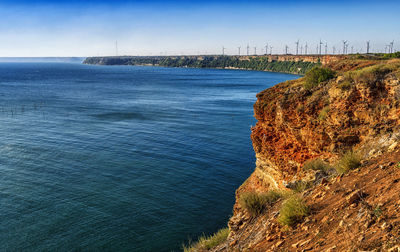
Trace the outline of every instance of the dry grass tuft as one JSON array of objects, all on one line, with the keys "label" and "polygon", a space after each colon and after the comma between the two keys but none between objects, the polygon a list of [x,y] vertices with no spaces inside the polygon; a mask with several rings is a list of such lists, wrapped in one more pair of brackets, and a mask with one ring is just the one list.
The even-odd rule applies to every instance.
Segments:
[{"label": "dry grass tuft", "polygon": [[335,166],[336,170],[339,174],[343,174],[348,172],[361,166],[361,155],[353,151],[349,151],[345,153],[337,163]]},{"label": "dry grass tuft", "polygon": [[292,226],[301,221],[304,217],[308,215],[310,211],[308,206],[305,204],[303,199],[298,195],[294,195],[289,198],[283,203],[279,213],[278,220],[279,223],[283,226]]},{"label": "dry grass tuft", "polygon": [[197,242],[192,245],[191,244],[182,246],[184,252],[192,252],[206,250],[213,248],[222,243],[226,240],[229,234],[229,228],[223,228],[214,234],[209,236],[202,235],[198,240]]},{"label": "dry grass tuft", "polygon": [[240,196],[239,201],[240,206],[250,213],[253,217],[257,216],[261,214],[269,207],[274,203],[280,198],[282,197],[282,193],[274,190],[272,190],[265,193],[261,193],[259,194],[255,192],[250,192],[244,193]]}]

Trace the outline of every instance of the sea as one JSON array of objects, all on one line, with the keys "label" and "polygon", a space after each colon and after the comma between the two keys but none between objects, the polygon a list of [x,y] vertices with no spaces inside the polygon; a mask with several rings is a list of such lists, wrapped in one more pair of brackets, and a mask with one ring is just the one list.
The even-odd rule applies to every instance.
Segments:
[{"label": "sea", "polygon": [[257,93],[280,82],[297,78],[300,76],[280,73],[234,70],[175,68],[140,66],[101,66],[56,62],[4,63],[0,64],[0,251],[180,251],[183,244],[203,234],[208,235],[227,225],[235,199],[235,191],[251,173],[255,166],[255,157],[250,138],[251,128],[256,122],[253,116],[253,107]]}]

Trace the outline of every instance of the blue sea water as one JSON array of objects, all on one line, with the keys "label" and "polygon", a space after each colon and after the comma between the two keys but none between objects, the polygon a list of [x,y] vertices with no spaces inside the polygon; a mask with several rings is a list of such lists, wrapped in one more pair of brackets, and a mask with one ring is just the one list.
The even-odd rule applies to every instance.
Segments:
[{"label": "blue sea water", "polygon": [[182,243],[203,233],[209,234],[225,226],[232,211],[235,191],[253,170],[255,160],[250,138],[250,126],[255,124],[252,108],[256,93],[279,82],[298,77],[294,75],[251,71],[119,66],[96,66],[61,63],[0,63],[0,251],[178,251]]}]

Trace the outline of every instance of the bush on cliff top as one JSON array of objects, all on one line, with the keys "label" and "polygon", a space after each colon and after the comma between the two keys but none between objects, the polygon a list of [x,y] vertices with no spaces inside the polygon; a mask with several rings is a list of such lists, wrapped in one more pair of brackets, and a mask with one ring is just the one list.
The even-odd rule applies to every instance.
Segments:
[{"label": "bush on cliff top", "polygon": [[322,67],[316,66],[306,73],[304,79],[305,80],[304,85],[305,90],[309,90],[319,85],[319,83],[326,81],[334,77],[335,76],[335,72],[331,69]]},{"label": "bush on cliff top", "polygon": [[309,207],[305,204],[303,199],[298,195],[293,195],[284,202],[279,213],[278,220],[279,223],[283,226],[292,226],[299,222],[306,216],[309,214]]},{"label": "bush on cliff top", "polygon": [[257,216],[261,214],[270,206],[274,203],[280,198],[283,197],[281,193],[277,191],[272,190],[265,193],[261,193],[259,194],[255,192],[248,192],[244,193],[240,196],[239,201],[240,206],[248,211],[253,217]]},{"label": "bush on cliff top", "polygon": [[209,236],[202,235],[195,244],[191,245],[190,243],[188,246],[183,245],[183,248],[184,252],[192,252],[197,251],[208,250],[217,246],[226,240],[229,234],[229,228],[223,228],[218,231],[214,234]]}]

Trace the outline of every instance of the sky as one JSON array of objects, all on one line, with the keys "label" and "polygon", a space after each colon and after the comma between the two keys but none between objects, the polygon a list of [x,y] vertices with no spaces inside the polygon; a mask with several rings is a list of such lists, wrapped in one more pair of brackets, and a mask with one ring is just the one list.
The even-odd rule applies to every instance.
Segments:
[{"label": "sky", "polygon": [[400,1],[351,1],[319,1],[285,0],[243,1],[239,0],[225,1],[214,0],[192,1],[178,0],[174,1],[96,0],[62,0],[58,1],[42,0],[35,1],[19,0],[0,0],[0,57],[31,57],[74,56],[79,57],[121,55],[172,55],[221,54],[224,46],[226,54],[238,54],[238,47],[241,46],[241,54],[246,54],[246,48],[248,44],[252,55],[256,49],[257,54],[265,53],[265,47],[267,43],[269,54],[272,45],[272,53],[283,53],[287,44],[289,53],[295,53],[296,49],[295,41],[299,40],[299,52],[307,42],[309,52],[314,53],[320,40],[327,46],[329,52],[342,50],[342,40],[348,40],[348,52],[363,52],[366,48],[366,41],[370,39],[371,51],[384,51],[387,44],[394,40],[394,50],[400,50]]}]

